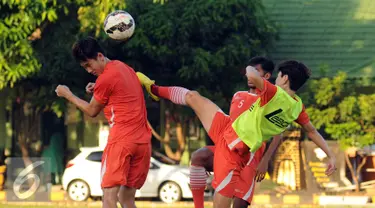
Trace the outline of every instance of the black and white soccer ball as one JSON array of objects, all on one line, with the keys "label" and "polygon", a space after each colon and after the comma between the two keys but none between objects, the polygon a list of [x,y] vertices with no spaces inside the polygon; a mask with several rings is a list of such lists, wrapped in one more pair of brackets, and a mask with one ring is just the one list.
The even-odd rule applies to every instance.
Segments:
[{"label": "black and white soccer ball", "polygon": [[133,34],[135,29],[135,22],[132,16],[127,12],[121,10],[117,10],[107,15],[107,16],[104,22],[104,29],[106,34],[111,38],[115,40],[126,40],[130,38]]}]

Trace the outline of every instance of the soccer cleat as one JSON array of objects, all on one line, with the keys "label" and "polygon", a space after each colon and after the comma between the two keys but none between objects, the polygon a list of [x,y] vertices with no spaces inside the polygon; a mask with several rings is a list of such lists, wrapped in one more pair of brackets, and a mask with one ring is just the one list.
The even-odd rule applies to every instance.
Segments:
[{"label": "soccer cleat", "polygon": [[151,87],[155,82],[156,81],[152,80],[142,73],[140,72],[136,72],[136,74],[138,78],[141,83],[141,85],[145,87],[146,90],[152,99],[156,101],[159,101],[160,99],[159,97],[152,93],[151,88]]}]

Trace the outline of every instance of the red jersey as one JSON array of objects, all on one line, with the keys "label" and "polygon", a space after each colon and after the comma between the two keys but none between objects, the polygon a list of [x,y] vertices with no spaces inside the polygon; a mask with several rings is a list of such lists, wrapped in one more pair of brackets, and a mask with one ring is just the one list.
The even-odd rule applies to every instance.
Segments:
[{"label": "red jersey", "polygon": [[230,111],[229,115],[232,120],[233,121],[246,110],[250,108],[253,103],[258,99],[258,96],[256,94],[250,93],[247,91],[237,91],[233,96],[230,107]]},{"label": "red jersey", "polygon": [[122,62],[114,60],[107,63],[103,72],[97,79],[94,90],[94,99],[104,105],[104,112],[105,116],[108,121],[110,128],[108,143],[121,142],[144,143],[149,143],[151,138],[151,130],[147,123],[147,115],[143,91],[142,87],[133,69]]}]

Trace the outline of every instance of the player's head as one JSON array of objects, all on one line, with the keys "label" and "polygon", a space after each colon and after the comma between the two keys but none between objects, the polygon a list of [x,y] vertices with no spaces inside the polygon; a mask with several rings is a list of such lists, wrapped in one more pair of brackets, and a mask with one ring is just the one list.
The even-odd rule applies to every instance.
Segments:
[{"label": "player's head", "polygon": [[101,74],[104,70],[104,69],[106,62],[106,58],[103,50],[99,44],[97,40],[91,37],[87,37],[78,41],[73,45],[72,50],[73,55],[75,58],[86,71],[97,76]]},{"label": "player's head", "polygon": [[279,64],[277,68],[278,74],[276,81],[276,85],[277,85],[283,88],[288,88],[293,91],[296,91],[301,88],[304,84],[309,78],[311,74],[310,70],[306,65],[301,62],[300,62],[293,60],[288,60],[290,61],[285,61]]},{"label": "player's head", "polygon": [[[251,58],[248,63],[248,65],[253,66],[259,73],[261,77],[263,77],[268,80],[272,75],[274,68],[275,67],[273,61],[265,57],[260,56],[256,56],[256,57]],[[248,79],[248,86],[251,88],[255,88],[254,84],[250,81]]]}]

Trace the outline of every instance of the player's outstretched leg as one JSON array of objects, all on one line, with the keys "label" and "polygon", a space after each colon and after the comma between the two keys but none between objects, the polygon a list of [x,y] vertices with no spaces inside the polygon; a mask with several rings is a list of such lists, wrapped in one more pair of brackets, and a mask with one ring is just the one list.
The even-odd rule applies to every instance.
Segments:
[{"label": "player's outstretched leg", "polygon": [[207,171],[213,171],[214,146],[210,146],[206,147],[203,147],[195,151],[192,155],[190,171],[190,185],[193,197],[194,205],[195,208],[204,208],[204,191],[206,186],[207,180]]},{"label": "player's outstretched leg", "polygon": [[160,100],[159,97],[152,93],[151,88],[151,87],[155,82],[155,81],[150,79],[143,74],[139,72],[136,72],[136,74],[138,78],[141,83],[142,87],[143,85],[150,96],[153,100],[158,101]]},{"label": "player's outstretched leg", "polygon": [[155,85],[153,81],[143,74],[137,71],[137,75],[142,85],[146,87],[146,89],[150,89],[151,93],[159,97],[167,99],[171,101],[176,104],[190,106],[198,117],[206,131],[209,132],[213,119],[217,111],[222,110],[218,106],[208,99],[202,96],[196,91],[191,91],[185,88],[176,86],[159,86]]}]

